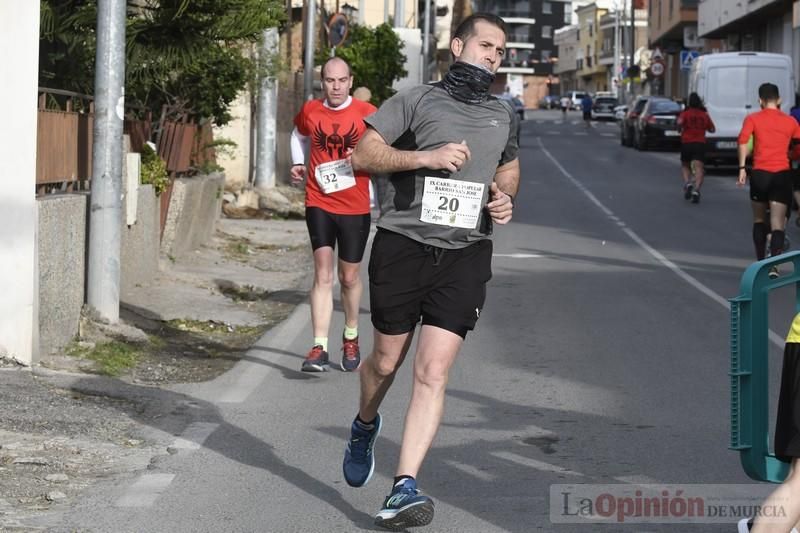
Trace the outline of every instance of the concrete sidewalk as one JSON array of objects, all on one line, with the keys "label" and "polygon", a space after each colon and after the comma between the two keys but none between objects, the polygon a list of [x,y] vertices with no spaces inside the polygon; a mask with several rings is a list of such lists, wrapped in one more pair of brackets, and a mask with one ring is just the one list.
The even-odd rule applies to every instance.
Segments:
[{"label": "concrete sidewalk", "polygon": [[[121,296],[123,319],[131,323],[157,325],[194,342],[188,350],[166,353],[160,360],[159,347],[167,351],[174,346],[152,341],[149,355],[130,372],[116,378],[81,372],[88,362],[63,354],[45,357],[40,365],[31,369],[0,362],[0,531],[28,531],[29,520],[66,509],[97,481],[112,476],[128,476],[166,455],[175,438],[192,420],[192,408],[184,403],[164,400],[175,397],[156,385],[213,379],[235,364],[250,345],[225,352],[225,342],[215,342],[217,333],[258,332],[251,342],[286,318],[297,305],[306,300],[312,277],[311,253],[304,220],[247,220],[221,219],[212,242],[186,257],[178,260],[163,257],[160,273],[147,283],[139,284]],[[159,420],[159,424],[148,424],[147,420]]]}]

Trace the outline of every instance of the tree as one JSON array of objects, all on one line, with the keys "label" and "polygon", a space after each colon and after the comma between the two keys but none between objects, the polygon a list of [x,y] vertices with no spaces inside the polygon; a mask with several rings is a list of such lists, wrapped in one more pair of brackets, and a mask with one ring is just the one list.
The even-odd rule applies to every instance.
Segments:
[{"label": "tree", "polygon": [[[354,78],[354,86],[366,86],[372,93],[371,102],[377,106],[396,92],[392,87],[393,82],[402,78],[408,73],[405,69],[406,57],[402,52],[403,43],[389,24],[384,23],[374,29],[356,24],[351,26],[345,45],[336,48],[336,55],[349,62]],[[316,63],[321,66],[330,56],[330,48],[323,45],[316,58]]]},{"label": "tree", "polygon": [[[256,72],[255,62],[248,49],[260,39],[264,29],[277,26],[285,19],[285,12],[282,0],[128,0],[126,32],[126,102],[158,112],[165,106],[167,116],[177,118],[188,115],[212,119],[219,126],[231,120],[229,106]],[[97,0],[41,0],[42,10],[40,68],[40,85],[91,94],[93,90]]]}]

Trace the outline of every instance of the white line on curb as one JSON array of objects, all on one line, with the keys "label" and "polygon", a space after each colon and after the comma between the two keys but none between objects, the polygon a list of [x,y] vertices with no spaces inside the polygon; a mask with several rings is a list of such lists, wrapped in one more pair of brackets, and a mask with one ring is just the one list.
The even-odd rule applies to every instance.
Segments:
[{"label": "white line on curb", "polygon": [[123,496],[119,498],[115,504],[116,507],[147,507],[152,505],[155,501],[166,489],[170,485],[176,474],[145,474],[140,477],[126,492]]},{"label": "white line on curb", "polygon": [[201,448],[205,441],[220,425],[216,423],[204,422],[197,422],[189,425],[180,436],[173,443],[171,447],[182,450],[195,450]]}]

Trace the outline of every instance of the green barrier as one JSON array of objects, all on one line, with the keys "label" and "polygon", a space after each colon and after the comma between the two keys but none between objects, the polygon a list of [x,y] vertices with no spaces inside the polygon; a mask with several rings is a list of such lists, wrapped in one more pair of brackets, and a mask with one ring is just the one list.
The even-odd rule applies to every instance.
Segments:
[{"label": "green barrier", "polygon": [[[800,312],[800,252],[792,252],[754,263],[745,270],[740,283],[740,296],[730,299],[731,309],[731,440],[730,449],[739,451],[742,465],[747,475],[752,479],[777,483],[782,482],[788,473],[788,464],[780,461],[770,452],[768,384],[769,325],[768,316],[768,295],[770,291],[794,283],[796,294],[796,310]],[[782,273],[777,279],[769,279],[768,272],[770,267],[792,262],[794,269],[792,273]]]}]

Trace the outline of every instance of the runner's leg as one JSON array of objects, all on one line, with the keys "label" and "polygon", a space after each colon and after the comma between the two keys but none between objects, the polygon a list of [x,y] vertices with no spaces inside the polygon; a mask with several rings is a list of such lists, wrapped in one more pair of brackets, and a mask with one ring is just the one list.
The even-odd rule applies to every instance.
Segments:
[{"label": "runner's leg", "polygon": [[768,497],[761,505],[761,509],[775,509],[781,511],[762,520],[757,515],[751,533],[758,533],[787,532],[793,525],[796,527],[800,526],[800,499],[798,495],[800,491],[800,472],[798,472],[798,458],[794,458],[789,474],[782,484],[774,491]]},{"label": "runner's leg", "polygon": [[694,168],[694,188],[697,192],[700,190],[704,181],[705,172],[704,163],[699,160],[693,160]]},{"label": "runner's leg", "polygon": [[360,376],[360,402],[359,417],[364,421],[369,422],[376,418],[381,403],[393,381],[397,370],[401,366],[410,346],[414,331],[397,335],[386,335],[374,329],[374,344],[372,353],[363,361],[359,372]]},{"label": "runner's leg", "polygon": [[360,302],[363,291],[363,286],[360,274],[360,263],[353,263],[338,259],[338,275],[341,286],[341,296],[345,317],[345,326],[352,328],[357,327],[360,307]]},{"label": "runner's leg", "polygon": [[444,407],[445,393],[449,371],[463,342],[463,338],[455,333],[430,325],[423,325],[421,331],[414,363],[414,377],[411,398],[405,420],[399,461],[396,475],[416,476],[436,434],[441,420]]},{"label": "runner's leg", "polygon": [[753,214],[753,239],[757,260],[761,260],[765,258],[766,254],[766,241],[769,230],[767,222],[767,202],[761,202],[751,201],[751,207]]},{"label": "runner's leg", "polygon": [[324,246],[315,250],[313,255],[315,268],[314,281],[310,293],[310,301],[313,333],[314,337],[328,337],[329,328],[333,310],[332,292],[333,288],[333,271],[334,251],[332,247]]}]

